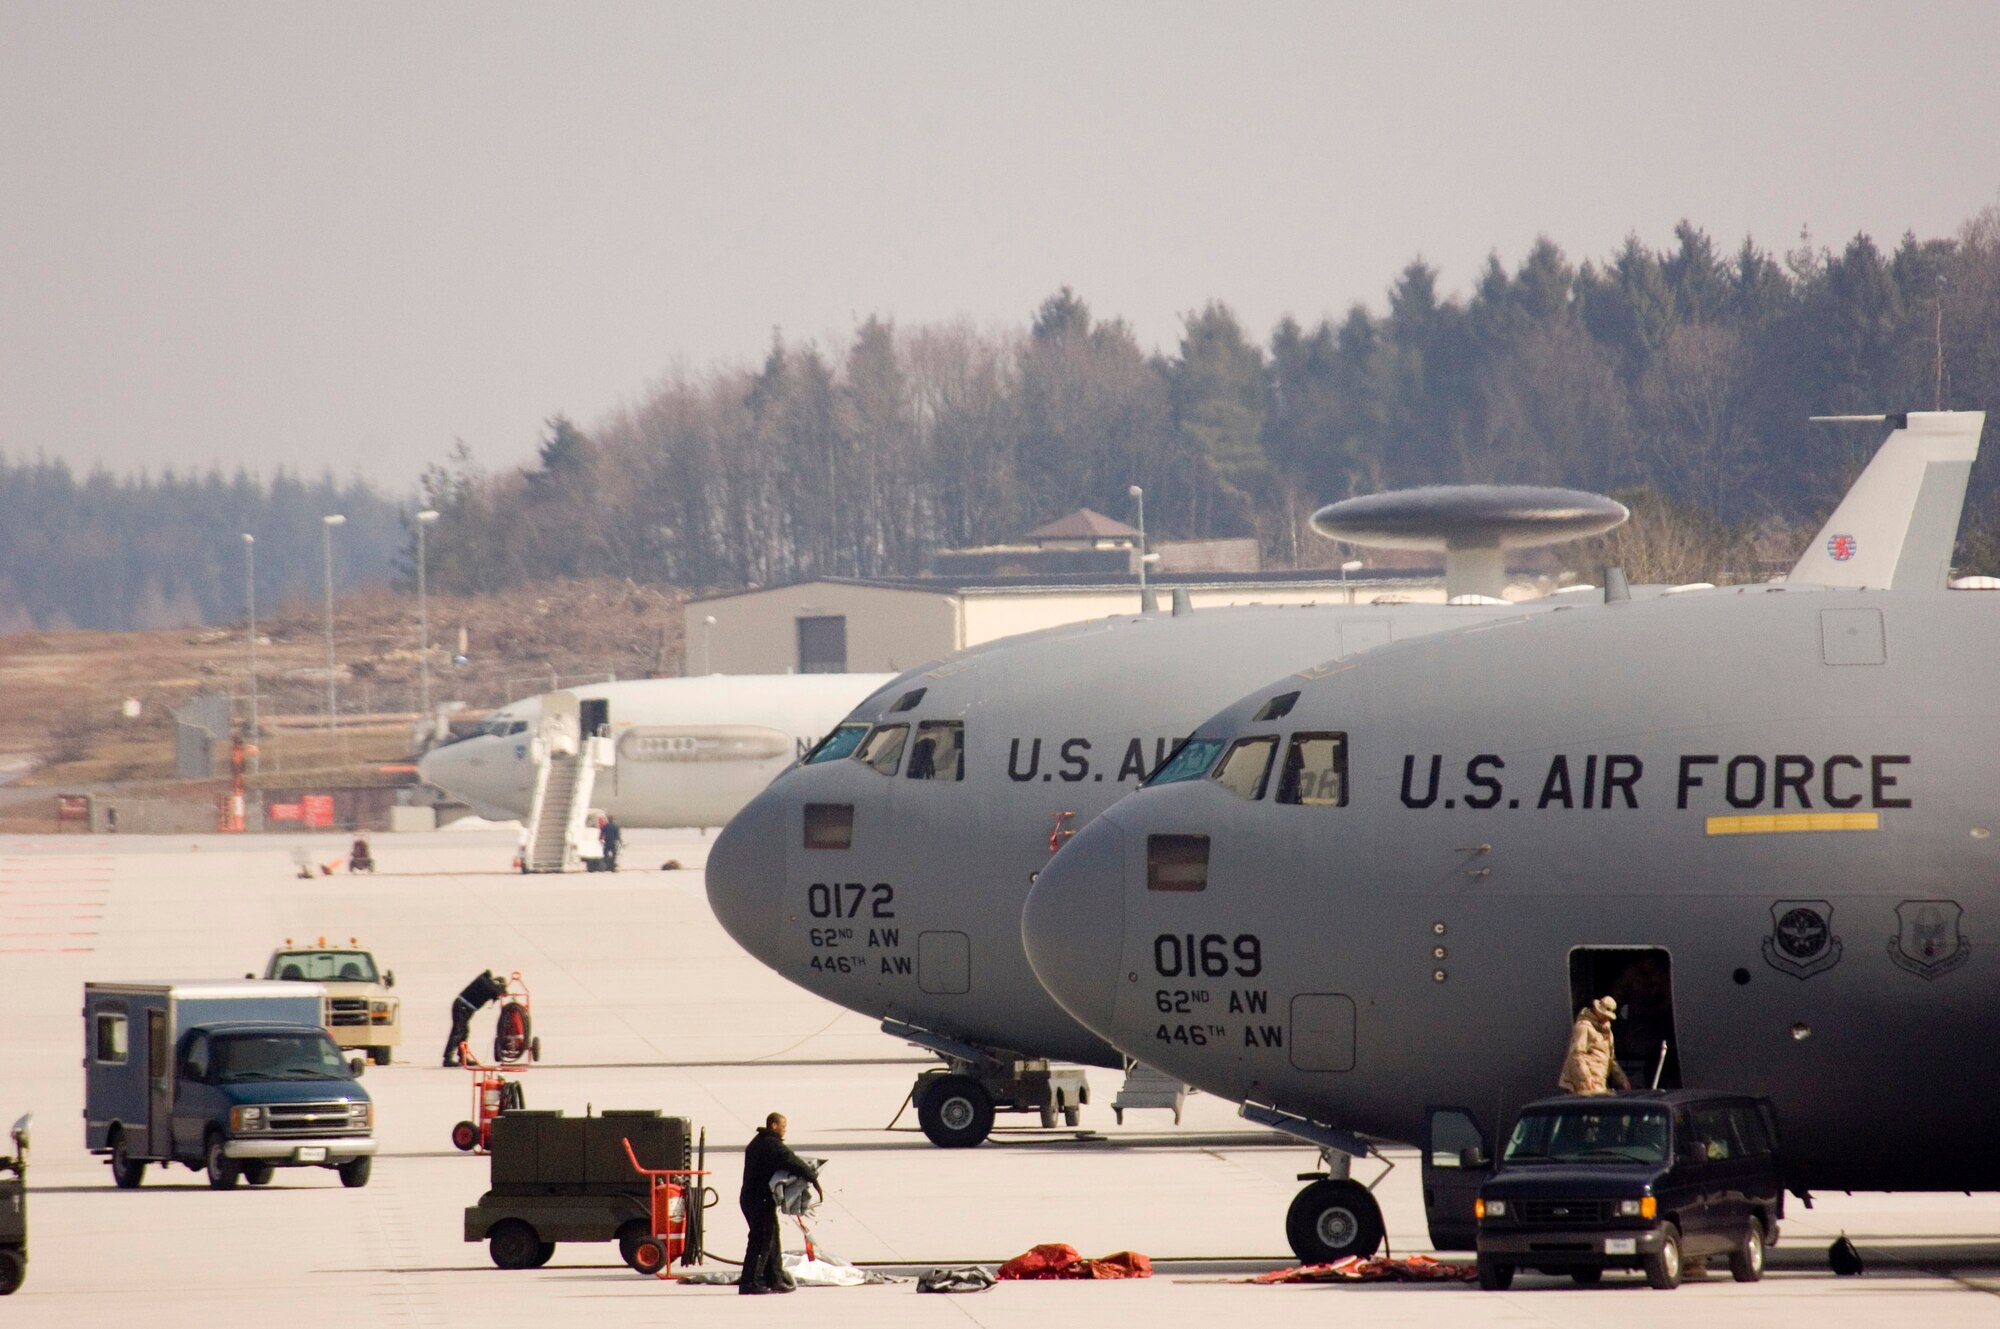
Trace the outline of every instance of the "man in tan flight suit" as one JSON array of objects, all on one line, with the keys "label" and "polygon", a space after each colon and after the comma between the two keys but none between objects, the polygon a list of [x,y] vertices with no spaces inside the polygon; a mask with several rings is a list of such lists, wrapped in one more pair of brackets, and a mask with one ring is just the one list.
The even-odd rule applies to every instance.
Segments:
[{"label": "man in tan flight suit", "polygon": [[1611,996],[1602,996],[1579,1012],[1571,1032],[1566,1055],[1559,1079],[1559,1087],[1565,1092],[1577,1095],[1602,1095],[1610,1093],[1613,1087],[1622,1091],[1630,1088],[1627,1077],[1613,1056],[1612,1024],[1618,1007]]}]

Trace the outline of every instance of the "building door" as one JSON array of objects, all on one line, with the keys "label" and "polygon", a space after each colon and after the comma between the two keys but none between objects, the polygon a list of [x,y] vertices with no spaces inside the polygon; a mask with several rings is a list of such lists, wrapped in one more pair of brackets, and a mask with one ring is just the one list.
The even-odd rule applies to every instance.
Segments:
[{"label": "building door", "polygon": [[797,618],[798,672],[803,674],[847,673],[847,649],[845,616],[812,616]]},{"label": "building door", "polygon": [[155,1007],[147,1012],[147,1066],[149,1109],[149,1152],[153,1157],[172,1157],[172,1088],[166,1010]]},{"label": "building door", "polygon": [[1612,1028],[1614,1056],[1634,1088],[1676,1089],[1682,1086],[1674,1017],[1670,953],[1661,947],[1577,947],[1570,952],[1570,1020],[1587,1004],[1603,996],[1612,996],[1619,1006]]}]

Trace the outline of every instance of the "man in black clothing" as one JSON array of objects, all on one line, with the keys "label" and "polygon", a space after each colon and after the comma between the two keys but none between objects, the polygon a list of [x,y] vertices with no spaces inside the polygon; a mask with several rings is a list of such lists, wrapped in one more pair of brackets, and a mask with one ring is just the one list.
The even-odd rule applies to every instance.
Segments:
[{"label": "man in black clothing", "polygon": [[603,853],[604,870],[616,872],[619,848],[622,840],[622,829],[611,815],[607,814],[598,830]]},{"label": "man in black clothing", "polygon": [[443,1066],[450,1067],[460,1065],[462,1044],[468,1039],[470,1020],[477,1010],[505,995],[507,985],[489,970],[484,971],[468,984],[454,1000],[452,1008],[452,1028],[444,1051]]},{"label": "man in black clothing", "polygon": [[795,1286],[782,1267],[777,1203],[770,1186],[772,1177],[781,1170],[810,1180],[818,1187],[816,1170],[802,1160],[783,1142],[788,1120],[774,1111],[746,1148],[739,1203],[749,1228],[748,1242],[739,1280],[739,1293],[752,1295],[795,1291]]}]

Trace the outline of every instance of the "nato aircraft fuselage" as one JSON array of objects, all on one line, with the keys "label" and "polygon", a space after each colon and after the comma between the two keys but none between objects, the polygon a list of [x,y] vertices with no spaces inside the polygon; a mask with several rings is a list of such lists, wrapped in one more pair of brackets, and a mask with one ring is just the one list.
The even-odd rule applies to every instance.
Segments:
[{"label": "nato aircraft fuselage", "polygon": [[[615,739],[616,762],[595,781],[592,804],[629,827],[719,827],[834,726],[867,693],[891,679],[889,675],[708,676],[614,682],[569,689]],[[494,820],[528,817],[536,782],[535,740],[542,699],[530,696],[498,709],[476,733],[430,750],[419,762],[420,777]]]},{"label": "nato aircraft fuselage", "polygon": [[1552,1093],[1573,1014],[1616,974],[1647,1022],[1620,1041],[1637,1079],[1767,1094],[1778,1107],[1787,1183],[1800,1188],[2000,1189],[2000,1152],[1987,1148],[2000,1065],[1990,1054],[2000,987],[2000,598],[1974,593],[1895,593],[1759,588],[1529,615],[1405,644],[1266,684],[1197,729],[1183,759],[1071,839],[1039,875],[1023,923],[1034,971],[1072,1014],[1123,1051],[1215,1093],[1360,1135],[1416,1142],[1429,1106],[1460,1106],[1492,1133],[1521,1102]]}]

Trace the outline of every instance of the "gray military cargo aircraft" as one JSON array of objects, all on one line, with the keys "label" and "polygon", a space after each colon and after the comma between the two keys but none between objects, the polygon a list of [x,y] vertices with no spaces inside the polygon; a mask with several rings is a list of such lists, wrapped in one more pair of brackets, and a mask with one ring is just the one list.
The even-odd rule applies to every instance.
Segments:
[{"label": "gray military cargo aircraft", "polygon": [[[1367,1153],[1369,1138],[1419,1142],[1432,1238],[1442,1248],[1470,1246],[1473,1196],[1509,1112],[1553,1091],[1573,1015],[1605,994],[1619,1002],[1615,1054],[1634,1084],[1738,1089],[1776,1104],[1786,1185],[1810,1189],[2000,1189],[2000,1152],[1983,1146],[2000,1089],[2000,1063],[1983,1054],[2000,1001],[2000,809],[1992,792],[2000,735],[2000,597],[1762,586],[1532,614],[1405,643],[1270,683],[1210,719],[1146,785],[1073,837],[1043,870],[1024,911],[1024,939],[1036,974],[1070,1013],[1126,1052],[1243,1105],[1243,1115],[1318,1142],[1334,1161]],[[1339,1166],[1301,1191],[1287,1220],[1294,1249],[1307,1260],[1375,1249],[1383,1228],[1375,1200]]]},{"label": "gray military cargo aircraft", "polygon": [[[1251,607],[1181,616],[1133,615],[1008,639],[911,671],[863,703],[830,739],[745,808],[719,838],[707,864],[710,903],[734,939],[780,973],[946,1058],[945,1070],[925,1073],[914,1092],[919,1121],[934,1143],[965,1147],[987,1138],[996,1109],[1039,1111],[1045,1124],[1073,1115],[1087,1092],[1076,1073],[1051,1069],[1049,1060],[1119,1068],[1125,1058],[1054,1004],[1036,981],[1021,947],[1019,917],[1030,884],[1058,844],[1140,783],[1200,718],[1285,668],[1302,668],[1414,636],[1541,612],[1584,598],[1567,594],[1524,605]],[[1885,443],[1793,573],[1842,585],[1884,585],[1917,572],[1941,581],[1981,423],[1978,415],[1898,416]]]}]

